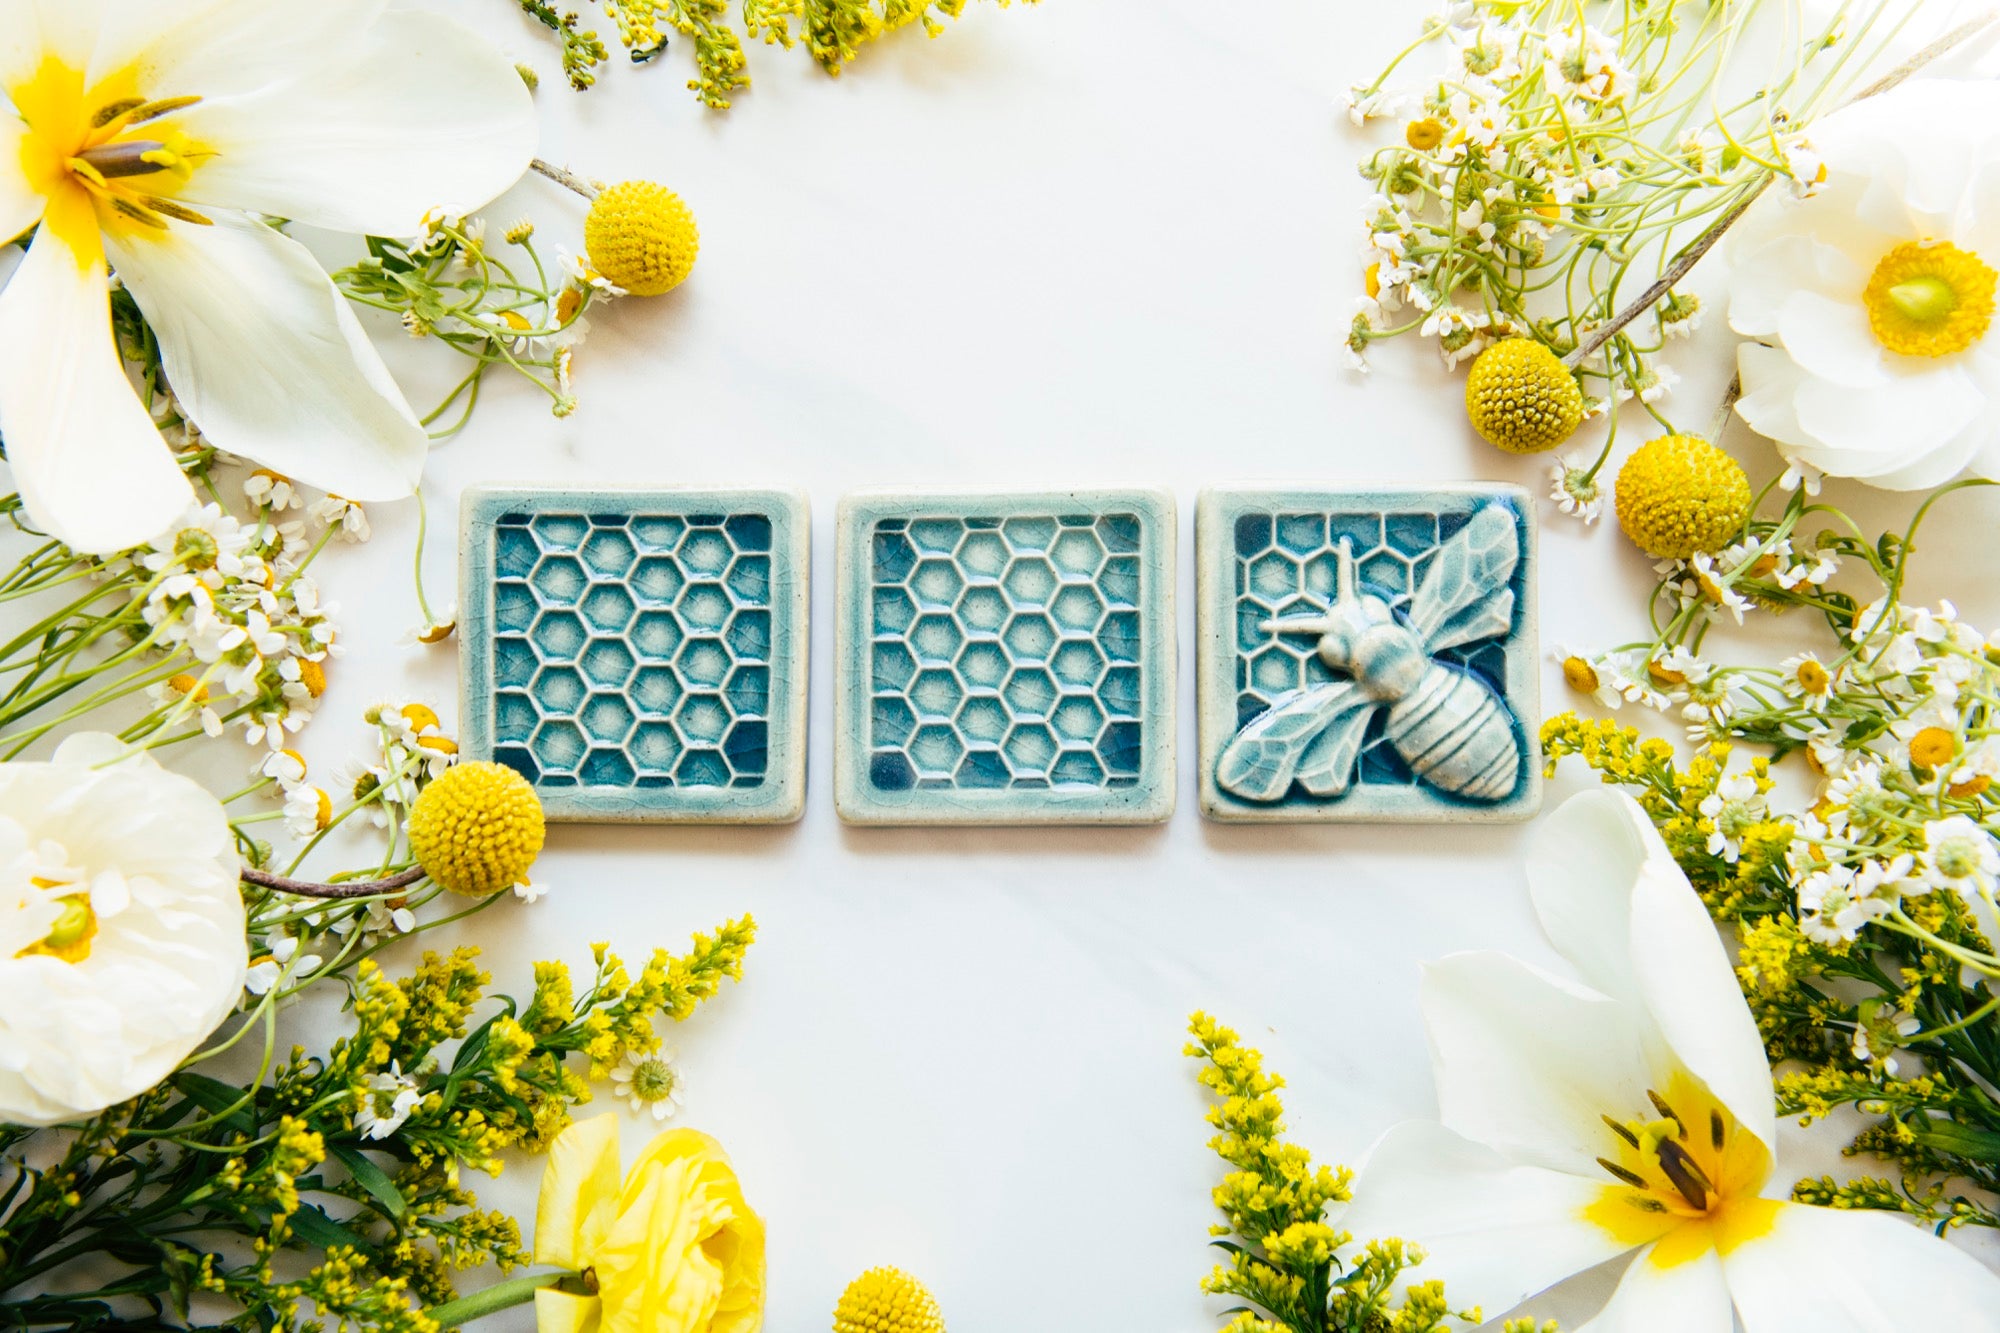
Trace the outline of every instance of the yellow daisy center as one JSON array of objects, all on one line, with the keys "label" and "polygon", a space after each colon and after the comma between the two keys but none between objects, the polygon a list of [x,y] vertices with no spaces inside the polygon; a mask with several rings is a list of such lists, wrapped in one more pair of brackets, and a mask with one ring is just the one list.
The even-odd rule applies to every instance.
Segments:
[{"label": "yellow daisy center", "polygon": [[1961,352],[1984,337],[1992,320],[1999,275],[1976,255],[1949,242],[1930,243],[1906,242],[1891,249],[1878,263],[1862,295],[1873,332],[1886,348],[1902,355],[1937,357]]},{"label": "yellow daisy center", "polygon": [[1799,685],[1806,693],[1817,695],[1826,693],[1831,683],[1830,675],[1824,665],[1814,659],[1808,658],[1801,661],[1795,669],[1794,675]]},{"label": "yellow daisy center", "polygon": [[1593,693],[1600,687],[1600,678],[1591,663],[1582,657],[1572,655],[1565,658],[1561,664],[1565,681],[1570,688],[1581,693]]},{"label": "yellow daisy center", "polygon": [[1909,754],[1913,766],[1928,769],[1934,769],[1948,763],[1956,753],[1956,740],[1951,732],[1941,727],[1929,726],[1918,731],[1909,742]]}]

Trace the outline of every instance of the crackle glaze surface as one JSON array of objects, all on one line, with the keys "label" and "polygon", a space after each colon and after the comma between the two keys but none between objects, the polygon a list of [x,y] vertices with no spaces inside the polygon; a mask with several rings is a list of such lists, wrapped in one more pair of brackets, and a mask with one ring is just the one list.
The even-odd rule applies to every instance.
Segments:
[{"label": "crackle glaze surface", "polygon": [[850,498],[841,509],[837,788],[842,816],[857,823],[1141,822],[1162,819],[1172,806],[1172,501],[1145,493],[1083,493],[1018,496],[867,496]]},{"label": "crackle glaze surface", "polygon": [[[1201,793],[1204,812],[1217,819],[1253,821],[1494,821],[1526,819],[1540,806],[1540,769],[1531,725],[1538,713],[1532,503],[1515,487],[1477,485],[1419,491],[1388,490],[1340,492],[1302,488],[1217,488],[1202,493],[1197,513]],[[1393,741],[1386,706],[1369,715],[1342,795],[1319,797],[1295,783],[1274,800],[1248,800],[1217,783],[1217,770],[1226,748],[1247,724],[1316,687],[1347,678],[1320,658],[1314,635],[1276,632],[1273,623],[1323,616],[1337,603],[1341,545],[1346,541],[1361,592],[1383,600],[1402,622],[1441,548],[1462,532],[1476,513],[1496,505],[1512,519],[1519,554],[1504,585],[1513,602],[1507,630],[1437,650],[1432,659],[1483,684],[1502,705],[1521,759],[1510,793],[1500,800],[1469,800],[1417,775]]]},{"label": "crackle glaze surface", "polygon": [[534,784],[551,819],[770,821],[796,818],[802,809],[806,656],[807,516],[802,500],[785,493],[483,489],[468,492],[464,503],[462,605],[464,717],[468,755],[505,762]]}]

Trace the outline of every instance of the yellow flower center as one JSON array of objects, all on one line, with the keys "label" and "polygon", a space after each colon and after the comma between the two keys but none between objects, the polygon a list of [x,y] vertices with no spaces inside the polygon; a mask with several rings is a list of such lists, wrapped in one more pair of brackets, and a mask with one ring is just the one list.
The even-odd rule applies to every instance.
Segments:
[{"label": "yellow flower center", "polygon": [[1932,726],[1921,729],[1913,736],[1909,744],[1910,759],[1913,766],[1929,769],[1934,769],[1950,761],[1956,752],[1956,740],[1951,732],[1941,727]]},{"label": "yellow flower center", "polygon": [[85,73],[49,55],[28,79],[6,90],[26,128],[19,153],[29,187],[46,200],[44,223],[84,261],[95,262],[100,254],[97,232],[118,227],[164,232],[171,219],[206,226],[210,220],[172,198],[211,152],[170,123],[172,116],[201,100],[195,97],[148,98],[139,94],[136,65],[87,84]]},{"label": "yellow flower center", "polygon": [[1824,665],[1812,658],[1806,658],[1799,663],[1794,672],[1795,678],[1800,686],[1806,693],[1817,695],[1826,693],[1830,686],[1831,678]]},{"label": "yellow flower center", "polygon": [[174,692],[198,705],[205,704],[209,701],[210,695],[206,686],[193,674],[182,672],[171,676],[167,684]]},{"label": "yellow flower center", "polygon": [[300,657],[299,661],[300,681],[310,697],[316,699],[323,695],[327,685],[327,681],[324,668],[320,662]]},{"label": "yellow flower center", "polygon": [[421,733],[428,729],[437,728],[440,724],[437,715],[428,706],[418,703],[413,703],[404,706],[400,711],[400,715],[415,732]]},{"label": "yellow flower center", "polygon": [[1602,1227],[1621,1243],[1635,1246],[1658,1242],[1650,1261],[1664,1268],[1694,1259],[1713,1249],[1724,1253],[1770,1230],[1779,1204],[1759,1196],[1773,1166],[1769,1150],[1756,1136],[1745,1131],[1726,1107],[1693,1078],[1682,1074],[1671,1083],[1667,1096],[1648,1090],[1654,1117],[1625,1120],[1602,1117],[1613,1140],[1612,1155],[1598,1158],[1599,1165],[1615,1180],[1585,1211],[1586,1219]]},{"label": "yellow flower center", "polygon": [[1435,118],[1424,118],[1410,123],[1406,129],[1406,141],[1411,148],[1420,151],[1427,151],[1436,147],[1442,142],[1445,136],[1445,126]]},{"label": "yellow flower center", "polygon": [[1873,332],[1887,349],[1903,355],[1937,357],[1961,352],[1985,336],[1994,314],[1997,273],[1976,255],[1948,242],[1932,243],[1906,242],[1891,249],[1878,263],[1865,288],[1863,298]]},{"label": "yellow flower center", "polygon": [[1572,689],[1582,693],[1593,693],[1600,687],[1600,680],[1597,672],[1587,660],[1577,656],[1569,656],[1562,661],[1562,670],[1566,683]]},{"label": "yellow flower center", "polygon": [[37,955],[50,956],[71,964],[81,962],[89,956],[92,942],[98,931],[98,920],[90,904],[87,892],[60,899],[58,916],[49,933],[39,942],[19,952],[17,958]]},{"label": "yellow flower center", "polygon": [[631,1087],[634,1095],[640,1100],[650,1103],[657,1102],[671,1096],[677,1083],[676,1074],[667,1062],[657,1057],[649,1057],[637,1062],[632,1071]]}]

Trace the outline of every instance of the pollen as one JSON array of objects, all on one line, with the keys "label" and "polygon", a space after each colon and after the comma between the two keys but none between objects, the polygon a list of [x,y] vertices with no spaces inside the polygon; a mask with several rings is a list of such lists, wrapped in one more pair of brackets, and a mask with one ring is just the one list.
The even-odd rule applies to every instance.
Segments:
[{"label": "pollen", "polygon": [[429,877],[449,891],[481,898],[508,888],[523,880],[544,844],[545,824],[542,808],[530,785],[511,768],[488,761],[454,766],[427,785],[413,804],[408,823],[408,838],[413,855]]},{"label": "pollen", "polygon": [[1645,552],[1658,558],[1682,559],[1719,550],[1741,529],[1752,508],[1752,491],[1742,467],[1726,453],[1699,437],[1675,434],[1656,438],[1635,451],[1620,470],[1614,490],[1618,521],[1629,538]]},{"label": "pollen", "polygon": [[678,195],[654,182],[629,180],[604,190],[593,202],[585,222],[585,247],[591,264],[612,283],[636,295],[653,296],[666,293],[685,279],[694,265],[698,250],[698,233],[694,216]]},{"label": "pollen", "polygon": [[326,674],[321,662],[301,657],[298,661],[301,683],[311,698],[318,699],[324,694],[327,684]]},{"label": "pollen", "polygon": [[833,1333],[946,1333],[941,1309],[933,1296],[920,1282],[901,1270],[891,1267],[875,1267],[852,1281],[841,1295],[834,1314]]},{"label": "pollen", "polygon": [[177,694],[190,700],[197,705],[206,704],[210,697],[207,687],[193,674],[184,672],[173,675],[168,682],[169,687]]},{"label": "pollen", "polygon": [[1584,398],[1574,378],[1549,348],[1528,338],[1508,338],[1485,350],[1475,361],[1467,379],[1466,404],[1469,419],[1481,436],[1504,451],[1523,455],[1552,449],[1573,435],[1585,416]]},{"label": "pollen", "polygon": [[1992,321],[1999,275],[1976,255],[1947,242],[1933,243],[1906,242],[1893,248],[1879,261],[1864,290],[1863,299],[1873,332],[1887,350],[1909,356],[1940,357],[1963,351],[1983,339]]},{"label": "pollen", "polygon": [[1921,729],[1911,738],[1908,749],[1912,766],[1925,769],[1935,769],[1950,762],[1956,752],[1956,740],[1951,732],[1941,727],[1929,726]]}]

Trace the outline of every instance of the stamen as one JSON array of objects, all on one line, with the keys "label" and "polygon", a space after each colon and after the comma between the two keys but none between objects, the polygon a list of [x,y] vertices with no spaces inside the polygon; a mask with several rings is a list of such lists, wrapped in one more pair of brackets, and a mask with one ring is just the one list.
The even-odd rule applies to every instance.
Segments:
[{"label": "stamen", "polygon": [[143,104],[131,110],[128,124],[135,125],[152,121],[199,103],[203,99],[198,96],[181,96],[154,100]]},{"label": "stamen", "polygon": [[1642,1190],[1648,1188],[1647,1183],[1639,1174],[1599,1156],[1597,1163],[1610,1174],[1627,1184]]},{"label": "stamen", "polygon": [[1719,1151],[1724,1147],[1726,1132],[1725,1122],[1720,1111],[1712,1109],[1710,1113],[1710,1121],[1711,1139],[1713,1147]]},{"label": "stamen", "polygon": [[1712,1186],[1705,1174],[1678,1142],[1669,1140],[1661,1143],[1656,1152],[1663,1172],[1676,1189],[1695,1209],[1705,1211],[1709,1206]]},{"label": "stamen", "polygon": [[1640,1145],[1638,1138],[1634,1132],[1624,1125],[1607,1115],[1602,1115],[1602,1119],[1605,1125],[1615,1134],[1633,1148],[1637,1149]]},{"label": "stamen", "polygon": [[1672,1120],[1677,1127],[1678,1138],[1685,1140],[1687,1136],[1687,1128],[1681,1118],[1657,1092],[1649,1089],[1647,1095],[1655,1108],[1663,1118]]},{"label": "stamen", "polygon": [[110,103],[98,109],[91,119],[92,128],[101,129],[131,112],[146,105],[145,99],[135,97]]},{"label": "stamen", "polygon": [[1631,1205],[1644,1211],[1659,1213],[1667,1212],[1666,1205],[1648,1193],[1635,1196],[1631,1196],[1627,1200]]},{"label": "stamen", "polygon": [[168,229],[166,219],[153,211],[138,204],[120,197],[112,196],[108,200],[114,209],[126,217],[150,228],[163,231]]},{"label": "stamen", "polygon": [[212,219],[175,201],[157,196],[144,196],[144,206],[155,212],[176,220],[197,225],[213,225]]},{"label": "stamen", "polygon": [[102,179],[147,175],[167,169],[172,164],[155,156],[166,152],[168,146],[160,141],[134,140],[106,144],[88,149],[71,159],[72,166],[87,165]]}]

